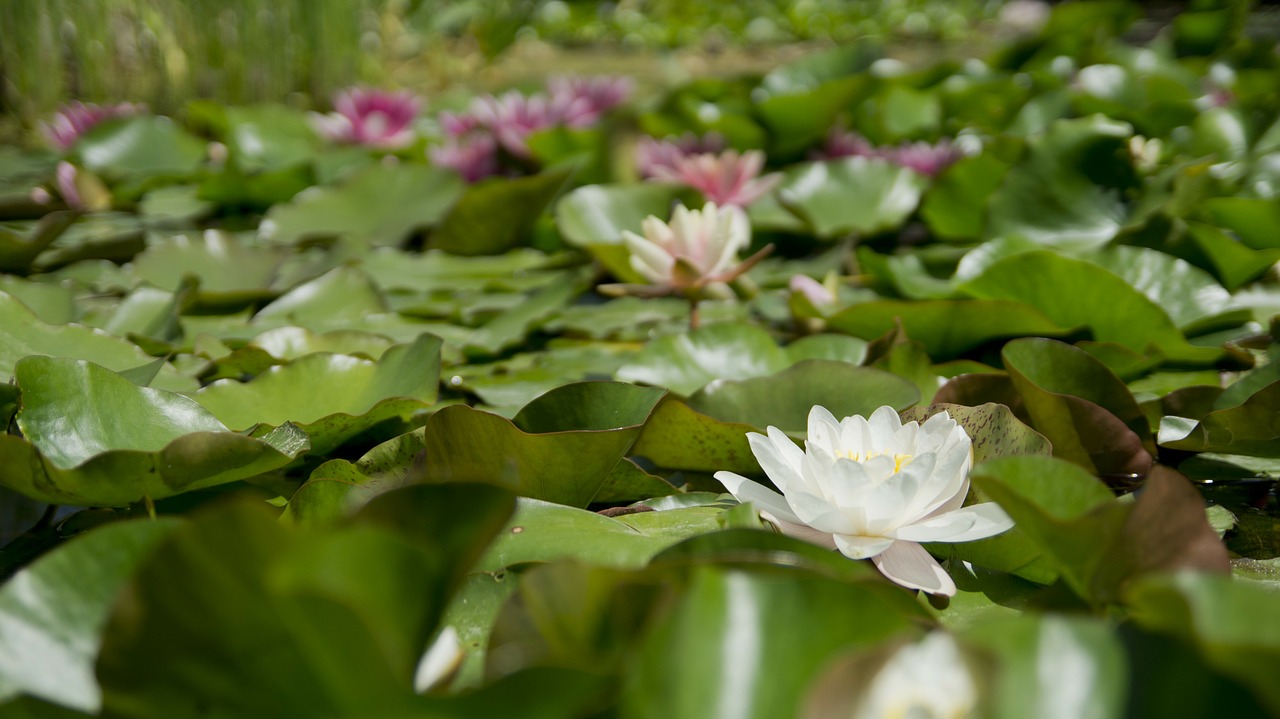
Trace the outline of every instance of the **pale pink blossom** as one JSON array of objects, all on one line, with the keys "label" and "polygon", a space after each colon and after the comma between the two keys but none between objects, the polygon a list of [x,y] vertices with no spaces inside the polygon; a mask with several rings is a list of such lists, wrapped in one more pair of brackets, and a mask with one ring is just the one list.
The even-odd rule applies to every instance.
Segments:
[{"label": "pale pink blossom", "polygon": [[889,146],[875,147],[866,138],[855,132],[833,128],[828,135],[823,149],[815,154],[815,159],[835,159],[843,157],[861,157],[878,158],[933,178],[963,157],[966,153],[945,137],[934,144],[926,142],[904,143],[895,147]]},{"label": "pale pink blossom", "polygon": [[634,84],[630,78],[607,76],[584,77],[580,76],[557,76],[546,81],[551,104],[561,113],[564,124],[573,127],[584,127],[596,123],[609,110],[625,102],[632,92]]},{"label": "pale pink blossom", "polygon": [[41,124],[41,131],[49,142],[60,150],[67,150],[89,129],[106,120],[119,117],[128,117],[145,111],[146,105],[130,103],[121,103],[110,105],[100,105],[78,102],[67,103],[48,121]]},{"label": "pale pink blossom", "polygon": [[761,176],[765,158],[763,151],[753,150],[740,154],[735,150],[727,150],[719,154],[706,153],[678,158],[673,167],[656,166],[653,179],[682,183],[699,191],[710,201],[719,205],[746,207],[771,192],[783,178],[779,172]]},{"label": "pale pink blossom", "polygon": [[944,138],[933,144],[923,142],[907,143],[885,151],[884,155],[891,163],[908,168],[928,177],[935,177],[956,162],[964,157],[965,153],[948,139]]},{"label": "pale pink blossom", "polygon": [[472,103],[470,113],[482,127],[487,128],[507,151],[516,156],[526,158],[531,156],[526,140],[530,134],[562,124],[565,116],[565,108],[554,105],[548,96],[540,94],[527,96],[515,91],[510,91],[500,96],[485,95],[475,98]]},{"label": "pale pink blossom", "polygon": [[847,131],[834,126],[828,133],[823,149],[815,153],[815,159],[834,159],[844,157],[879,157],[880,155],[867,139],[855,131]]},{"label": "pale pink blossom", "polygon": [[319,133],[334,142],[360,145],[383,149],[397,149],[410,144],[414,137],[412,125],[421,108],[421,100],[408,91],[390,92],[366,88],[353,88],[336,93],[333,103],[335,112],[324,115],[314,112],[310,116],[313,125]]},{"label": "pale pink blossom", "polygon": [[806,297],[815,308],[826,308],[836,305],[837,297],[831,288],[806,275],[796,274],[791,277],[788,285],[790,291],[794,294],[800,294]]},{"label": "pale pink blossom", "polygon": [[682,205],[676,208],[669,224],[651,215],[642,222],[643,236],[627,231],[623,232],[623,241],[631,253],[631,267],[652,284],[679,290],[696,288],[711,282],[727,281],[737,274],[738,254],[749,245],[750,227],[744,214],[734,207],[719,207],[710,201],[700,210],[690,210]]},{"label": "pale pink blossom", "polygon": [[435,165],[454,169],[470,183],[498,173],[497,143],[491,134],[480,132],[473,132],[457,137],[448,137],[442,145],[430,147],[428,151],[431,162]]},{"label": "pale pink blossom", "polygon": [[55,184],[59,194],[67,206],[74,209],[87,209],[76,185],[77,167],[66,161],[57,163],[55,175]]},{"label": "pale pink blossom", "polygon": [[659,167],[674,169],[680,159],[692,155],[710,153],[718,153],[726,148],[727,144],[724,137],[718,133],[712,132],[699,136],[691,132],[686,132],[679,136],[670,136],[661,140],[647,136],[641,137],[637,144],[635,152],[637,170],[642,177],[649,178],[654,177]]}]

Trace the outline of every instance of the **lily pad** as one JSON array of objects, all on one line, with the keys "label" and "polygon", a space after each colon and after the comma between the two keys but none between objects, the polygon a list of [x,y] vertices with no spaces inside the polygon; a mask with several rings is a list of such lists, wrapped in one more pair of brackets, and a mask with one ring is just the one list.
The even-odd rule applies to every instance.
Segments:
[{"label": "lily pad", "polygon": [[205,157],[205,143],[181,128],[167,117],[141,115],[95,128],[80,139],[76,146],[76,153],[88,169],[98,174],[110,176],[185,176],[194,173]]},{"label": "lily pad", "polygon": [[1027,455],[1050,455],[1053,450],[1049,440],[1018,420],[1009,408],[1000,404],[989,403],[974,407],[950,404],[933,404],[926,407],[915,407],[900,413],[903,421],[917,421],[922,423],[930,417],[944,411],[964,429],[972,440],[973,460],[975,465],[1001,457]]},{"label": "lily pad", "polygon": [[1170,359],[1191,363],[1210,364],[1222,354],[1218,349],[1191,346],[1164,310],[1120,277],[1095,264],[1044,251],[1034,251],[1006,257],[992,264],[976,278],[962,285],[962,291],[981,298],[1020,301],[1037,308],[1061,327],[1089,327],[1097,341],[1115,343],[1142,353],[1157,351]]},{"label": "lily pad", "polygon": [[990,198],[986,233],[989,237],[1020,236],[1040,244],[1061,248],[1086,249],[1099,247],[1115,237],[1127,217],[1127,210],[1121,199],[1119,187],[1100,184],[1094,179],[1121,183],[1121,178],[1098,176],[1128,162],[1126,144],[1132,133],[1131,126],[1101,116],[1055,121],[1044,135],[1030,140],[1031,148],[1025,160],[1008,171],[1001,186]]},{"label": "lily pad", "polygon": [[336,186],[307,190],[289,203],[273,206],[260,226],[260,236],[272,243],[291,245],[310,240],[324,240],[347,236],[378,246],[399,246],[413,233],[438,223],[463,193],[466,184],[452,171],[420,165],[396,164],[371,166],[354,174]]},{"label": "lily pad", "polygon": [[637,282],[643,280],[629,265],[629,253],[622,244],[622,231],[641,233],[643,220],[650,215],[666,220],[670,216],[674,204],[684,198],[688,191],[678,185],[654,183],[631,185],[590,185],[570,191],[556,204],[555,213],[558,228],[568,244],[587,250],[597,257],[614,276],[625,282]]},{"label": "lily pad", "polygon": [[456,203],[443,217],[428,239],[429,247],[460,255],[495,255],[530,242],[530,234],[536,220],[567,183],[573,172],[571,168],[520,178],[490,178],[469,186]]},{"label": "lily pad", "polygon": [[595,498],[612,469],[632,447],[649,415],[665,391],[612,382],[573,383],[543,395],[520,411],[514,421],[464,406],[445,407],[431,416],[424,427],[425,470],[428,481],[474,481],[495,483],[510,488],[524,496],[583,508]]},{"label": "lily pad", "polygon": [[689,398],[689,406],[699,412],[727,422],[743,423],[756,427],[776,426],[785,431],[803,433],[806,429],[809,412],[814,405],[825,406],[838,417],[857,415],[868,416],[881,406],[889,405],[901,411],[920,400],[919,390],[909,381],[884,371],[828,360],[806,360],[772,375],[742,380],[716,380]]},{"label": "lily pad", "polygon": [[391,347],[376,361],[345,355],[322,353],[310,354],[283,365],[272,367],[247,383],[228,379],[215,382],[194,395],[195,400],[227,426],[239,432],[260,425],[277,426],[292,423],[309,436],[313,452],[323,455],[362,432],[393,418],[405,419],[435,402],[438,390],[441,339],[424,334],[413,343]]},{"label": "lily pad", "polygon": [[1252,395],[1238,406],[1211,412],[1198,422],[1176,417],[1165,417],[1159,428],[1159,444],[1174,449],[1276,458],[1280,456],[1280,413],[1276,412],[1280,404],[1280,382],[1273,382]]},{"label": "lily pad", "polygon": [[769,375],[790,365],[786,354],[769,333],[753,325],[723,323],[703,327],[686,334],[663,337],[650,342],[629,362],[617,371],[618,379],[665,387],[685,396],[689,396],[712,381],[721,378],[734,380]]},{"label": "lily pad", "polygon": [[[469,567],[511,513],[511,496],[491,487],[418,485],[379,497],[342,525],[321,530],[281,525],[260,507],[238,506],[207,513],[174,533],[145,561],[122,596],[120,608],[108,623],[99,668],[106,713],[141,718],[183,716],[209,711],[226,716],[371,713],[408,716],[419,701],[412,689],[414,673],[427,641],[437,630],[448,599],[461,584]],[[159,661],[172,653],[173,643],[193,649],[181,663]],[[234,662],[224,658],[242,655],[246,646],[276,647],[270,652],[250,652]],[[133,667],[152,664],[154,670],[140,676]]]},{"label": "lily pad", "polygon": [[198,297],[203,303],[218,306],[246,305],[256,300],[269,299],[278,294],[270,289],[277,268],[282,258],[277,250],[252,247],[236,236],[228,233],[211,230],[198,237],[185,234],[174,235],[163,241],[152,245],[134,259],[132,265],[137,276],[161,289],[176,291],[187,275],[199,278]]},{"label": "lily pad", "polygon": [[0,589],[0,703],[22,693],[95,715],[101,707],[101,692],[93,672],[102,631],[119,592],[143,558],[181,522],[166,517],[157,521],[135,521],[115,523],[95,530],[56,549],[16,575]]},{"label": "lily pad", "polygon": [[[101,331],[76,324],[56,325],[46,324],[32,314],[23,304],[7,294],[0,292],[0,377],[11,377],[19,360],[30,355],[43,355],[89,360],[112,370],[123,371],[150,363],[153,359],[134,344]],[[157,388],[175,391],[193,391],[198,385],[193,379],[180,375],[171,365],[162,368],[152,384]]]},{"label": "lily pad", "polygon": [[[916,208],[928,179],[914,172],[878,159],[853,157],[840,160],[805,164],[789,171],[777,193],[783,204],[808,220],[819,238],[830,240],[849,234],[867,235],[900,227]],[[849,198],[859,198],[852,203]]]},{"label": "lily pad", "polygon": [[17,419],[26,439],[0,434],[0,461],[10,468],[0,479],[7,487],[45,502],[89,506],[124,506],[146,498],[159,499],[187,491],[244,479],[282,467],[309,448],[306,436],[289,424],[256,438],[233,433],[191,399],[178,394],[142,387],[96,364],[69,359],[34,356],[20,360],[16,369],[17,383],[22,392],[23,406]]},{"label": "lily pad", "polygon": [[992,340],[1024,336],[1060,336],[1066,333],[1066,329],[1029,304],[1014,300],[941,300],[919,301],[880,300],[856,304],[827,319],[828,327],[870,340],[879,337],[892,330],[900,323],[908,336],[924,345],[930,357],[938,360],[952,358]]},{"label": "lily pad", "polygon": [[1053,443],[1054,454],[1101,475],[1145,475],[1151,468],[1154,447],[1146,416],[1123,383],[1100,362],[1081,350],[1054,340],[1027,338],[1008,343],[1002,353],[1006,368],[1035,427]]}]

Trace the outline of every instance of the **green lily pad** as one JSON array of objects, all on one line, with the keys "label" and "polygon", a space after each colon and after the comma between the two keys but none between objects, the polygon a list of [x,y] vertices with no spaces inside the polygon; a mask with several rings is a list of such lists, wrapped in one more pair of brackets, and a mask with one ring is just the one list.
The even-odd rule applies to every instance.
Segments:
[{"label": "green lily pad", "polygon": [[301,194],[290,203],[273,206],[260,225],[260,236],[271,243],[291,245],[310,240],[324,240],[347,236],[377,246],[399,246],[414,232],[433,226],[440,221],[463,193],[465,184],[456,173],[443,169],[411,164],[380,165],[360,170],[336,186],[313,189]]},{"label": "green lily pad", "polygon": [[58,238],[77,219],[74,212],[52,212],[45,216],[27,233],[14,231],[7,228],[0,228],[0,271],[6,272],[25,273],[36,258]]},{"label": "green lily pad", "polygon": [[930,417],[944,411],[964,429],[972,440],[973,460],[975,465],[1001,457],[1027,455],[1050,456],[1052,448],[1049,440],[1018,420],[1008,407],[1000,404],[989,403],[974,407],[950,404],[933,404],[926,407],[915,407],[900,413],[903,421],[917,421],[922,423]]},{"label": "green lily pad", "polygon": [[290,361],[310,354],[323,352],[365,357],[372,360],[377,360],[396,343],[386,336],[357,329],[342,329],[319,333],[300,327],[287,326],[268,330],[251,339],[248,346],[261,349],[277,360]]},{"label": "green lily pad", "polygon": [[[341,526],[318,529],[284,526],[260,507],[236,506],[205,514],[174,532],[144,561],[107,626],[98,674],[103,686],[105,712],[119,716],[167,718],[209,712],[222,716],[321,715],[371,712],[383,716],[415,716],[414,672],[428,639],[435,634],[449,597],[460,587],[471,564],[511,514],[511,496],[493,487],[418,485],[378,497]],[[160,661],[175,644],[203,648],[180,663]],[[246,646],[274,647],[271,651],[251,652],[232,662],[224,658],[242,655]],[[154,666],[144,678],[133,669],[140,665]]]},{"label": "green lily pad", "polygon": [[586,275],[581,272],[563,282],[539,290],[515,306],[503,312],[469,334],[464,343],[464,350],[471,354],[484,355],[496,354],[523,341],[528,334],[546,322],[586,289]]},{"label": "green lily pad", "polygon": [[528,243],[534,223],[567,183],[573,172],[571,168],[520,178],[489,178],[469,186],[443,218],[427,240],[430,247],[459,255],[495,255]]},{"label": "green lily pad", "polygon": [[309,447],[306,436],[289,424],[256,438],[233,433],[191,399],[171,392],[141,387],[98,365],[78,360],[32,356],[19,361],[15,374],[24,404],[17,418],[26,439],[0,434],[0,461],[10,468],[0,479],[7,487],[45,502],[91,506],[122,506],[148,498],[159,499],[179,493],[248,478],[284,466]]},{"label": "green lily pad", "polygon": [[750,448],[746,434],[763,428],[741,423],[723,421],[699,412],[673,397],[667,397],[657,405],[632,449],[632,455],[643,457],[662,468],[709,472],[724,470],[747,474],[756,474],[761,470]]},{"label": "green lily pad", "polygon": [[920,210],[921,216],[935,235],[950,240],[977,240],[985,234],[985,208],[988,200],[1000,185],[1009,165],[989,153],[961,159],[941,173],[925,194]]},{"label": "green lily pad", "polygon": [[141,115],[95,128],[81,137],[74,149],[86,168],[97,174],[111,176],[185,176],[194,173],[202,163],[206,154],[205,143],[181,128],[167,117]]},{"label": "green lily pad", "polygon": [[590,252],[616,277],[623,282],[638,282],[643,280],[631,267],[629,261],[630,254],[622,244],[623,230],[642,234],[642,221],[651,214],[665,221],[670,215],[674,203],[686,198],[687,192],[682,186],[659,183],[644,183],[632,185],[589,185],[573,190],[560,199],[555,208],[557,225],[567,243]]},{"label": "green lily pad", "polygon": [[297,325],[313,329],[340,326],[347,323],[359,323],[371,314],[388,311],[385,300],[380,290],[365,273],[355,267],[337,267],[318,278],[296,286],[254,314],[253,323],[261,325]]},{"label": "green lily pad", "polygon": [[428,418],[424,431],[426,477],[432,481],[481,481],[509,487],[520,495],[583,508],[595,498],[612,469],[630,449],[664,391],[611,382],[586,382],[566,385],[537,398],[512,420],[463,406],[445,407]]},{"label": "green lily pad", "polygon": [[[836,654],[854,647],[868,647],[897,634],[911,633],[917,615],[907,596],[879,583],[848,582],[798,572],[784,573],[750,572],[724,567],[703,567],[692,570],[688,587],[661,622],[650,631],[639,647],[638,663],[630,668],[623,688],[622,703],[631,717],[697,716],[774,717],[793,712],[812,683]],[[781,616],[792,618],[787,622],[776,621]]]},{"label": "green lily pad", "polygon": [[838,417],[857,415],[868,416],[881,406],[889,405],[900,411],[921,400],[919,390],[908,380],[880,370],[827,360],[806,360],[772,375],[742,380],[722,380],[712,383],[689,398],[689,406],[699,412],[727,422],[743,423],[756,427],[776,426],[785,431],[801,433],[806,432],[808,415],[814,405],[823,405]]},{"label": "green lily pad", "polygon": [[1057,459],[1029,458],[1005,458],[976,469],[972,476],[977,489],[1000,504],[1016,523],[1015,531],[1031,540],[1032,546],[1048,556],[1066,581],[1080,596],[1098,605],[1118,601],[1131,583],[1150,573],[1188,569],[1230,573],[1228,553],[1207,520],[1202,498],[1186,478],[1171,470],[1158,467],[1148,478],[1145,490],[1134,504],[1103,499],[1096,481],[1076,471],[1065,472]]},{"label": "green lily pad", "polygon": [[1120,277],[1095,264],[1044,251],[1034,251],[1006,257],[992,264],[976,278],[962,285],[963,292],[982,298],[1020,301],[1035,307],[1061,327],[1089,327],[1097,341],[1115,343],[1142,353],[1158,351],[1167,358],[1190,363],[1209,364],[1222,355],[1218,349],[1191,346],[1164,310]]},{"label": "green lily pad", "polygon": [[1103,364],[1081,350],[1051,339],[1027,338],[1007,343],[1002,352],[1005,366],[1035,427],[1053,443],[1054,454],[1101,475],[1144,475],[1151,469],[1153,446],[1147,418],[1124,384]]},{"label": "green lily pad", "polygon": [[101,707],[101,693],[94,672],[102,631],[117,595],[142,559],[181,522],[165,517],[157,521],[133,521],[116,523],[98,528],[56,549],[10,579],[0,590],[0,703],[21,694],[39,697],[58,705],[96,714]]},{"label": "green lily pad", "polygon": [[533,562],[546,562],[570,558],[602,567],[637,568],[644,566],[653,556],[686,538],[720,529],[717,519],[725,510],[721,507],[694,507],[642,513],[646,519],[646,526],[635,526],[634,521],[640,514],[612,518],[580,509],[521,497],[515,514],[478,566],[481,571],[496,571],[510,566]]},{"label": "green lily pad", "polygon": [[1275,458],[1280,456],[1280,415],[1276,412],[1280,404],[1280,382],[1273,382],[1255,393],[1238,406],[1212,411],[1198,422],[1180,417],[1164,417],[1159,428],[1159,444],[1173,449]]},{"label": "green lily pad", "polygon": [[706,326],[685,334],[659,338],[649,343],[629,362],[617,371],[618,379],[665,387],[685,396],[689,396],[715,379],[739,380],[771,374],[789,366],[787,355],[768,332],[753,325],[724,323]]},{"label": "green lily pad", "polygon": [[188,275],[199,278],[198,298],[202,303],[218,306],[245,304],[274,297],[277,293],[270,288],[281,259],[280,253],[273,249],[251,247],[233,234],[211,230],[198,237],[179,233],[151,246],[134,259],[132,265],[137,276],[161,289],[176,291]]},{"label": "green lily pad", "polygon": [[307,355],[283,365],[273,366],[249,382],[222,379],[198,391],[193,398],[228,427],[240,431],[261,425],[280,426],[291,422],[308,435],[315,454],[324,454],[377,424],[396,418],[405,419],[435,402],[438,390],[441,339],[424,334],[413,343],[391,347],[376,361],[345,355],[321,353]]},{"label": "green lily pad", "polygon": [[828,327],[869,340],[879,337],[894,329],[899,321],[908,336],[924,345],[930,357],[938,360],[954,357],[992,340],[1024,336],[1060,336],[1066,333],[1066,329],[1029,304],[1014,300],[940,300],[918,301],[881,300],[856,304],[827,319]]},{"label": "green lily pad", "polygon": [[378,248],[362,259],[359,266],[385,291],[403,290],[426,293],[435,291],[452,292],[463,290],[486,290],[492,288],[508,288],[522,291],[531,288],[518,280],[544,276],[554,279],[558,276],[552,272],[542,273],[537,271],[563,263],[563,255],[558,256],[527,248],[517,248],[499,255],[463,257],[435,249],[412,255],[390,248]]},{"label": "green lily pad", "polygon": [[[1043,616],[1010,617],[972,627],[962,635],[966,642],[993,655],[999,666],[992,689],[993,718],[1009,719],[1062,712],[1066,715],[1118,719],[1124,716],[1129,684],[1127,656],[1120,639],[1106,622],[1095,618],[1048,614]],[[1076,673],[1074,667],[1090,666],[1089,672]]]},{"label": "green lily pad", "polygon": [[1168,576],[1149,577],[1134,585],[1127,597],[1135,621],[1144,626],[1180,637],[1198,647],[1211,665],[1247,684],[1272,712],[1280,711],[1280,690],[1275,683],[1272,669],[1280,659],[1280,619],[1275,590],[1264,585],[1232,580],[1224,576],[1213,576],[1187,572]]},{"label": "green lily pad", "polygon": [[[9,378],[21,358],[33,355],[44,355],[89,360],[114,371],[123,371],[150,363],[153,359],[134,344],[95,329],[74,324],[52,325],[44,323],[30,312],[23,304],[7,294],[0,292],[0,377]],[[193,379],[181,375],[171,366],[162,367],[152,384],[157,388],[175,391],[193,391],[198,385]]]},{"label": "green lily pad", "polygon": [[1220,326],[1236,326],[1249,318],[1249,311],[1234,307],[1230,293],[1206,272],[1178,258],[1147,248],[1116,246],[1101,252],[1096,262],[1124,279],[1160,307],[1181,330],[1190,333],[1207,328],[1211,329]]},{"label": "green lily pad", "polygon": [[1128,180],[1120,176],[1100,177],[1102,173],[1122,174],[1118,168],[1127,167],[1127,142],[1132,133],[1131,126],[1101,116],[1055,121],[1043,136],[1032,138],[1026,159],[1009,170],[988,204],[987,233],[988,237],[1021,236],[1039,244],[1062,248],[1085,249],[1099,247],[1116,236],[1128,213],[1117,187],[1100,184],[1095,180],[1118,183]]},{"label": "green lily pad", "polygon": [[[834,161],[809,163],[790,170],[777,193],[783,204],[807,220],[819,238],[829,240],[853,233],[867,235],[900,227],[917,207],[927,179],[917,173],[882,160],[853,157]],[[850,202],[848,198],[858,198],[858,202]]]}]

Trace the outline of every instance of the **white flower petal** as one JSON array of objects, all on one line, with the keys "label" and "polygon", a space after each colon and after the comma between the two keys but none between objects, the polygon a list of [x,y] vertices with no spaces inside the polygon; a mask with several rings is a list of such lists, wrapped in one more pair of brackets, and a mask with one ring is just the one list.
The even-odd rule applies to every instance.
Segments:
[{"label": "white flower petal", "polygon": [[459,668],[465,653],[459,636],[454,626],[446,625],[439,633],[434,641],[421,658],[416,670],[414,680],[414,691],[420,694],[425,693],[453,676]]},{"label": "white flower petal", "polygon": [[669,281],[671,276],[675,260],[670,254],[658,245],[628,231],[624,231],[623,240],[631,254],[630,265],[647,280],[657,283]]},{"label": "white flower petal", "polygon": [[792,510],[783,496],[753,481],[734,473],[726,471],[718,471],[714,476],[740,503],[751,502],[758,510],[765,511],[784,521],[794,523],[804,523]]},{"label": "white flower petal", "polygon": [[932,556],[918,543],[907,541],[895,541],[889,548],[872,558],[873,563],[887,578],[907,588],[923,590],[929,593],[953,596],[956,592],[956,587],[953,581]]},{"label": "white flower petal", "polygon": [[919,542],[967,542],[992,536],[1008,530],[1014,525],[1013,521],[996,503],[988,502],[954,510],[911,525],[898,528],[893,535],[900,539]]},{"label": "white flower petal", "polygon": [[843,554],[852,559],[864,559],[871,558],[887,550],[895,543],[895,539],[884,537],[835,534],[834,539],[836,547]]},{"label": "white flower petal", "polygon": [[[803,485],[802,471],[799,465],[804,460],[801,452],[796,464],[792,463],[793,456],[784,453],[778,442],[772,436],[768,437],[755,433],[748,433],[747,438],[753,453],[764,472],[784,495],[791,491],[798,489]],[[792,443],[784,435],[781,440],[788,444]]]},{"label": "white flower petal", "polygon": [[901,418],[893,407],[887,405],[879,408],[868,418],[868,422],[871,439],[871,446],[877,448],[881,451],[888,449],[893,437],[902,426]]},{"label": "white flower petal", "polygon": [[786,500],[800,521],[813,528],[823,532],[852,534],[857,531],[850,518],[827,498],[801,491],[794,491],[786,494]]},{"label": "white flower petal", "polygon": [[923,491],[926,484],[934,473],[935,455],[927,454],[913,458],[900,472],[878,485],[865,499],[867,526],[872,533],[879,534],[913,519],[907,515],[909,509]]},{"label": "white flower petal", "polygon": [[806,450],[812,445],[818,446],[829,454],[834,455],[838,446],[842,444],[842,432],[841,423],[824,407],[815,405],[811,410],[808,416]]},{"label": "white flower petal", "polygon": [[760,513],[764,519],[777,527],[783,534],[815,544],[824,548],[833,550],[837,548],[834,537],[831,533],[821,532],[803,524],[782,520],[766,510]]}]

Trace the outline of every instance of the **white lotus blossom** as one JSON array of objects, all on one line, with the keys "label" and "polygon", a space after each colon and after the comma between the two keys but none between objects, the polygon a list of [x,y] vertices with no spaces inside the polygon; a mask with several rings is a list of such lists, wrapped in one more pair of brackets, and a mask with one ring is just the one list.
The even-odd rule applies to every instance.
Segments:
[{"label": "white lotus blossom", "polygon": [[933,632],[919,642],[905,646],[896,652],[878,672],[854,715],[854,719],[886,719],[893,717],[928,719],[960,719],[973,716],[978,697],[978,690],[954,640],[946,632]]},{"label": "white lotus blossom", "polygon": [[968,491],[972,453],[970,436],[944,411],[920,424],[914,421],[903,424],[893,407],[880,407],[868,419],[857,415],[838,422],[826,408],[814,406],[808,417],[808,437],[803,451],[777,427],[767,427],[768,436],[749,432],[747,436],[755,457],[782,495],[736,474],[722,470],[714,475],[740,502],[752,502],[768,520],[785,533],[834,549],[853,559],[870,559],[885,576],[903,586],[936,594],[955,595],[955,583],[919,542],[963,542],[985,538],[1009,529],[1014,523],[994,502],[962,507]]}]

